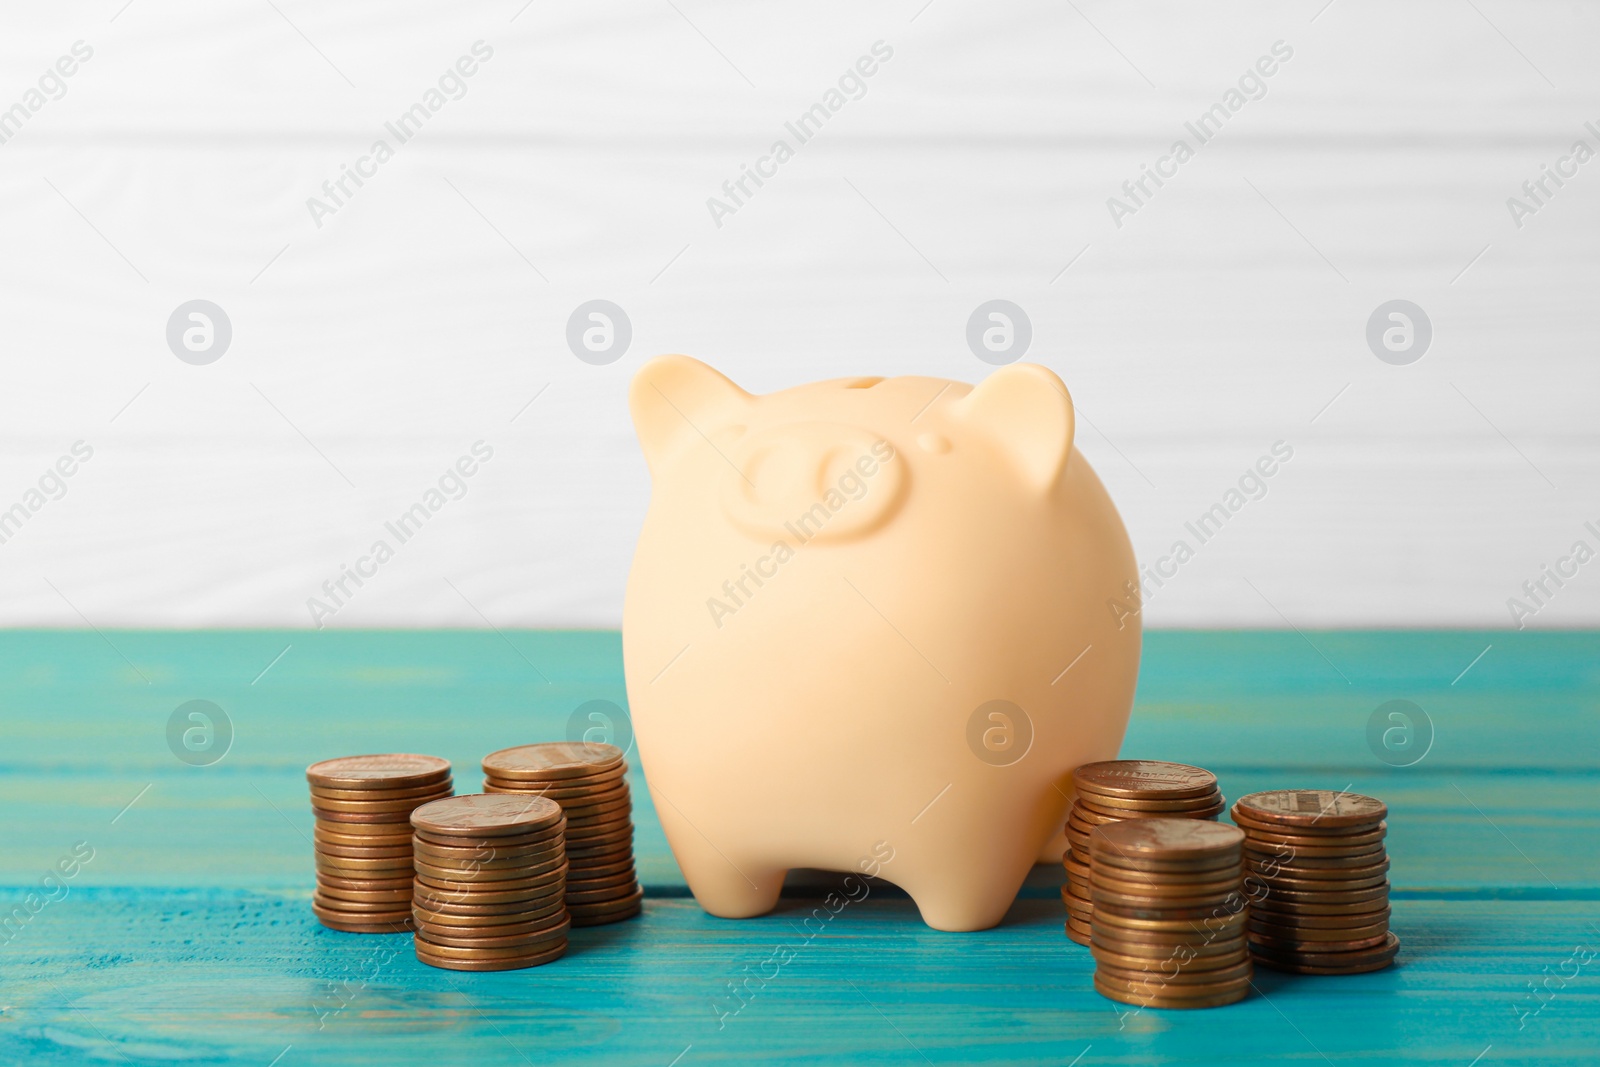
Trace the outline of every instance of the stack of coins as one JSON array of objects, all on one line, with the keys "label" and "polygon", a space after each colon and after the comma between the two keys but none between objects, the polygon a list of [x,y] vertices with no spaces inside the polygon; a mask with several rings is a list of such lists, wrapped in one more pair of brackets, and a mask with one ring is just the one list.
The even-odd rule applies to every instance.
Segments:
[{"label": "stack of coins", "polygon": [[1214,775],[1200,768],[1176,763],[1138,760],[1092,762],[1076,768],[1073,777],[1077,795],[1070,809],[1066,832],[1070,847],[1063,860],[1068,880],[1061,893],[1068,909],[1067,936],[1079,943],[1088,945],[1093,908],[1090,891],[1091,865],[1090,836],[1095,827],[1126,819],[1153,818],[1215,819],[1225,805]]},{"label": "stack of coins", "polygon": [[593,926],[625,920],[641,913],[643,892],[637,881],[632,848],[631,798],[624,775],[628,767],[621,749],[608,744],[577,742],[552,742],[514,747],[492,753],[482,761],[488,793],[535,795],[556,801],[566,813],[566,854],[570,865],[566,887],[566,905],[574,926]]},{"label": "stack of coins", "polygon": [[411,905],[413,886],[411,818],[412,809],[453,793],[449,762],[435,757],[406,754],[385,754],[338,758],[315,763],[306,770],[315,822],[314,839],[317,886],[312,909],[323,926],[347,932],[384,933],[411,930]]},{"label": "stack of coins", "polygon": [[1110,999],[1152,1008],[1203,1008],[1236,1002],[1248,994],[1253,973],[1245,934],[1248,911],[1241,889],[1243,833],[1235,827],[1202,820],[1151,818],[1102,825],[1091,834],[1093,912],[1091,950],[1096,962],[1095,989]]},{"label": "stack of coins", "polygon": [[1255,961],[1275,969],[1312,974],[1350,974],[1378,970],[1390,965],[1398,952],[1399,940],[1389,929],[1385,804],[1373,798],[1349,793],[1317,790],[1282,790],[1247,795],[1236,803],[1230,814],[1245,834],[1246,890],[1252,902],[1248,935]]},{"label": "stack of coins", "polygon": [[415,949],[418,960],[436,967],[466,971],[497,971],[537,966],[564,955],[570,925],[563,903],[567,868],[564,850],[564,818],[559,804],[540,798],[478,794],[460,796],[426,805],[410,813],[415,835],[416,890],[411,910],[416,924]]}]

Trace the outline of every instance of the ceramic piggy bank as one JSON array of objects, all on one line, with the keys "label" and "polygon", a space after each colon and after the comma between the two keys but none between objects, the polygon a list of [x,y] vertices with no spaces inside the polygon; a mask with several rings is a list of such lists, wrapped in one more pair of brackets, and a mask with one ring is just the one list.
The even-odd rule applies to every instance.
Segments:
[{"label": "ceramic piggy bank", "polygon": [[1032,864],[1064,825],[1072,767],[1117,755],[1131,708],[1140,650],[1136,563],[1118,512],[1074,443],[1074,408],[1062,381],[1042,366],[1019,364],[997,370],[978,386],[923,377],[842,379],[753,396],[698,360],[668,355],[644,365],[631,384],[630,405],[654,487],[627,587],[623,632],[626,677],[640,759],[668,841],[697,901],[714,916],[748,917],[773,909],[788,869],[814,868],[875,874],[905,889],[930,927],[955,931],[987,928],[1001,921]]}]

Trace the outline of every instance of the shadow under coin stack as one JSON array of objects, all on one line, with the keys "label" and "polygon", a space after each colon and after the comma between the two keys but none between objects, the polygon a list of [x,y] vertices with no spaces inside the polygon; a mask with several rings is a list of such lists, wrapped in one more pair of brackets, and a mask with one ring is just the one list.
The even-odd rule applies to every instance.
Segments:
[{"label": "shadow under coin stack", "polygon": [[1257,962],[1275,969],[1308,974],[1355,974],[1382,969],[1393,963],[1400,941],[1389,929],[1385,804],[1373,798],[1344,792],[1313,790],[1284,790],[1252,794],[1239,799],[1230,814],[1245,833],[1246,891],[1251,898],[1250,947]]},{"label": "shadow under coin stack", "polygon": [[631,798],[624,776],[628,766],[621,749],[608,744],[577,742],[551,742],[509,748],[488,755],[482,762],[488,793],[535,795],[556,801],[565,810],[567,859],[570,865],[566,886],[566,904],[573,926],[593,926],[621,921],[640,914],[643,892],[637,881],[632,846]]},{"label": "shadow under coin stack", "polygon": [[1070,847],[1063,860],[1068,880],[1061,893],[1068,909],[1067,936],[1081,944],[1089,944],[1093,906],[1090,896],[1091,855],[1089,841],[1094,828],[1121,820],[1159,817],[1214,820],[1226,805],[1213,774],[1200,768],[1176,763],[1140,760],[1117,760],[1083,764],[1073,772],[1076,796],[1069,812],[1066,834]]},{"label": "shadow under coin stack", "polygon": [[435,967],[465,971],[495,971],[533,967],[564,955],[570,923],[563,904],[565,888],[564,818],[559,804],[542,798],[474,794],[438,801],[414,810],[416,890],[412,905],[417,959]]},{"label": "shadow under coin stack", "polygon": [[1152,1008],[1204,1008],[1233,1003],[1248,995],[1253,972],[1246,937],[1247,906],[1241,891],[1243,833],[1235,827],[1207,821],[1157,818],[1117,822],[1098,827],[1091,836],[1093,913],[1091,951],[1096,962],[1095,989],[1112,1000]]},{"label": "shadow under coin stack", "polygon": [[363,933],[392,933],[412,929],[413,856],[410,817],[413,808],[451,795],[453,786],[448,760],[404,753],[345,757],[319,762],[306,769],[315,821],[314,844],[317,880],[312,909],[322,924],[336,930]]}]

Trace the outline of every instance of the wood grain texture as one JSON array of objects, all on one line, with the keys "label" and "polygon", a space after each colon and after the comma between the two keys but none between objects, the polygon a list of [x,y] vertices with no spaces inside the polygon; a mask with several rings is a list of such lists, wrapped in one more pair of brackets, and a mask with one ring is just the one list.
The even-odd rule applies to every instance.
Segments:
[{"label": "wood grain texture", "polygon": [[[1035,326],[1030,357],[1061,372],[1079,405],[1079,446],[1119,501],[1141,560],[1153,563],[1280,438],[1297,458],[1148,604],[1152,623],[1171,626],[1508,625],[1507,601],[1600,519],[1591,328],[1600,201],[1588,166],[1519,229],[1505,203],[1600,117],[1593,8],[1560,0],[1506,3],[1144,5],[1005,3],[761,8],[723,2],[459,3],[216,5],[184,0],[112,10],[72,3],[0,14],[0,105],[14,100],[76,39],[97,54],[0,152],[0,314],[7,327],[0,423],[0,508],[9,507],[75,439],[95,446],[96,460],[2,549],[0,624],[56,626],[309,626],[306,602],[476,439],[497,448],[495,463],[335,619],[334,626],[481,625],[450,579],[498,626],[614,625],[649,486],[624,412],[626,379],[649,354],[699,354],[756,392],[859,373],[982,377],[963,330],[975,306],[998,295],[1023,305]],[[497,55],[335,216],[316,227],[305,205],[480,37]],[[896,55],[783,170],[719,228],[705,206],[880,38]],[[1114,226],[1106,205],[1280,38],[1296,55],[1135,217]],[[1379,364],[1363,340],[1370,312],[1396,296],[1419,302],[1437,328],[1433,350],[1411,368]],[[205,369],[178,363],[162,333],[177,304],[200,295],[225,307],[236,329],[229,355]],[[579,364],[563,340],[572,309],[600,295],[628,309],[635,340],[612,367]],[[1600,581],[1588,574],[1564,587],[1531,626],[1595,625]]]},{"label": "wood grain texture", "polygon": [[[926,929],[906,896],[886,884],[825,922],[811,918],[839,876],[796,871],[776,914],[746,922],[711,919],[688,898],[634,767],[636,846],[649,900],[635,923],[580,932],[569,957],[541,970],[494,976],[451,975],[416,964],[406,939],[334,934],[313,922],[304,765],[318,758],[357,751],[408,749],[448,756],[465,791],[479,756],[495,747],[564,735],[572,708],[591,698],[625,703],[615,632],[228,632],[8,632],[0,636],[0,703],[12,710],[0,771],[0,882],[9,908],[80,840],[95,850],[76,878],[0,947],[8,998],[0,1020],[0,1061],[51,1064],[106,1062],[377,1065],[439,1062],[669,1064],[997,1063],[1088,1064],[1471,1063],[1554,1064],[1580,1063],[1600,1041],[1600,964],[1567,962],[1600,946],[1600,820],[1594,801],[1600,635],[1448,632],[1150,633],[1139,699],[1123,755],[1190,760],[1216,770],[1227,794],[1302,784],[1369,791],[1389,802],[1395,928],[1405,940],[1401,966],[1377,975],[1327,980],[1260,973],[1256,997],[1222,1011],[1128,1015],[1091,991],[1088,955],[1063,937],[1059,868],[1037,867],[1001,928],[958,936]],[[1381,764],[1364,740],[1370,711],[1390,698],[1412,699],[1435,723],[1435,747],[1415,767]],[[234,747],[212,767],[184,766],[166,749],[165,721],[181,701],[213,699],[234,723]],[[766,973],[741,1010],[726,986]],[[780,944],[795,953],[776,973],[765,962]]]}]

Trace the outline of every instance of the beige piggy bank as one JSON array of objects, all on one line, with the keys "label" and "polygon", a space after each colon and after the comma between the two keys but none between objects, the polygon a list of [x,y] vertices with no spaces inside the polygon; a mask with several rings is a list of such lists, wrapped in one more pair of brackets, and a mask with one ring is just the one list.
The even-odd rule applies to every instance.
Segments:
[{"label": "beige piggy bank", "polygon": [[977,386],[923,377],[843,379],[752,396],[701,362],[675,354],[646,363],[632,383],[629,403],[654,486],[627,588],[623,632],[626,679],[639,754],[666,837],[696,899],[711,915],[746,918],[772,910],[790,868],[868,871],[904,888],[931,927],[955,932],[997,925],[1040,853],[1058,857],[1073,767],[1116,757],[1131,709],[1140,649],[1139,617],[1127,609],[1138,573],[1125,529],[1102,484],[1073,444],[1075,411],[1062,381],[1042,366],[1019,364],[999,369]]}]

